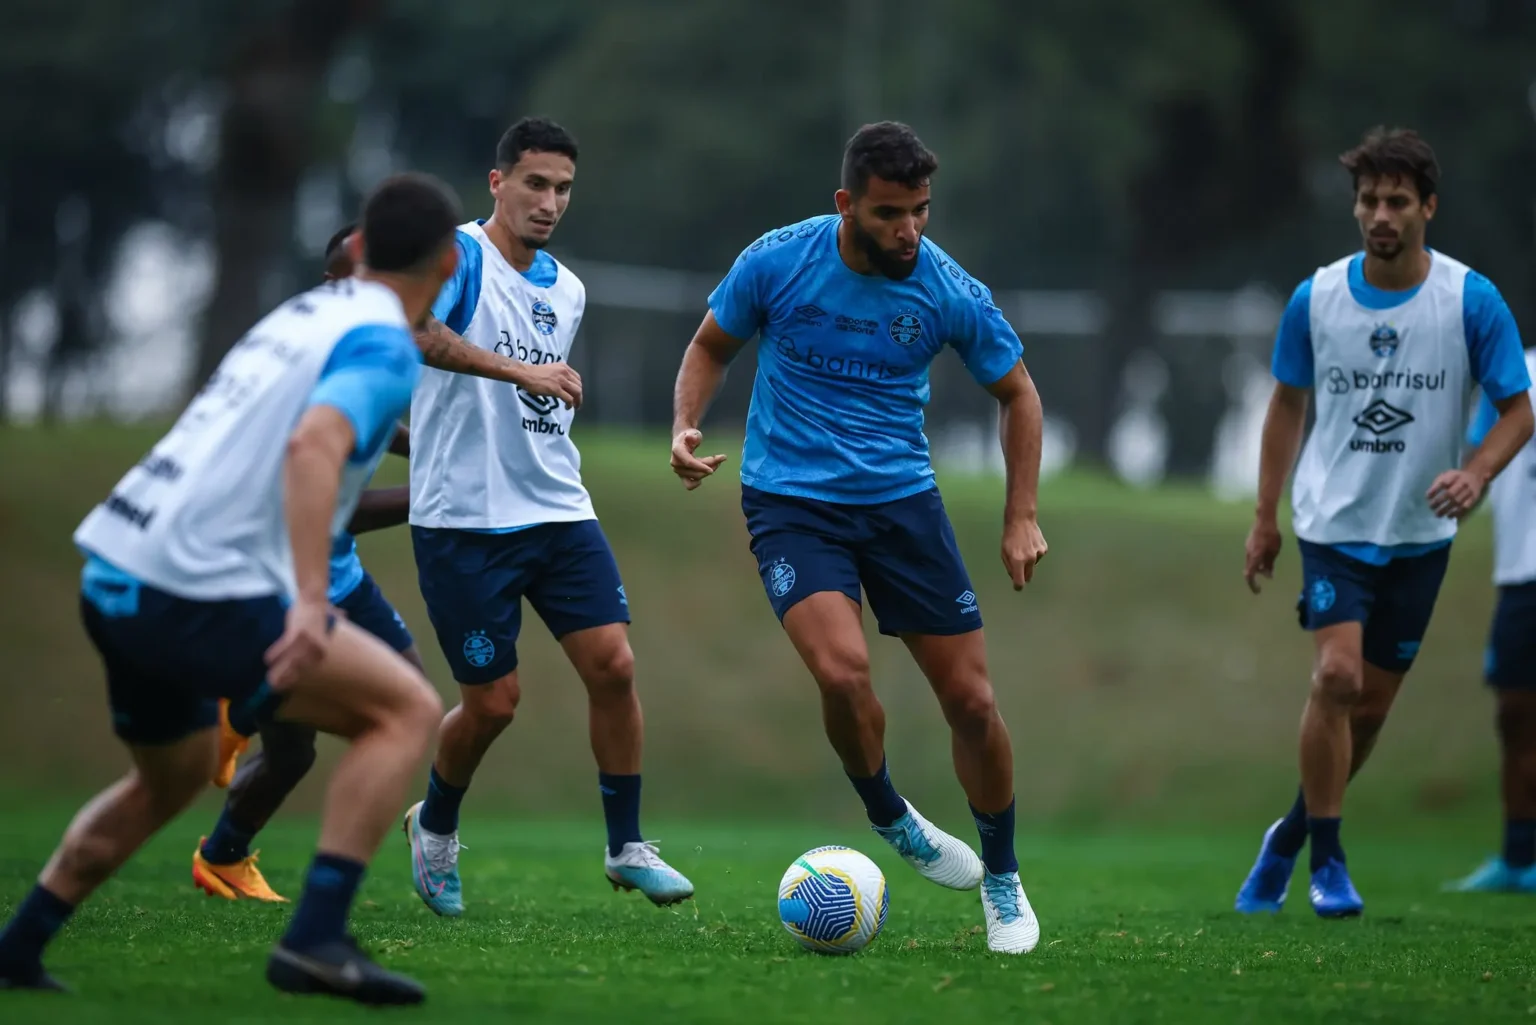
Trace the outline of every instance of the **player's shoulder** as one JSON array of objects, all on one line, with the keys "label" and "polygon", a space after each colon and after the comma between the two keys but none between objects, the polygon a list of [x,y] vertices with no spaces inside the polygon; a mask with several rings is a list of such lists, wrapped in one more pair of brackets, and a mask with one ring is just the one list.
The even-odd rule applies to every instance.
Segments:
[{"label": "player's shoulder", "polygon": [[836,232],[840,216],[836,214],[824,214],[772,229],[758,237],[741,252],[739,260],[758,266],[769,267],[792,264],[815,256],[819,248],[815,243]]},{"label": "player's shoulder", "polygon": [[944,249],[925,235],[920,242],[921,251],[917,277],[918,281],[930,290],[938,300],[965,299],[992,305],[992,294],[990,288],[970,274]]},{"label": "player's shoulder", "polygon": [[545,251],[538,253],[539,262],[547,261],[545,274],[551,281],[548,287],[552,294],[566,301],[576,304],[585,303],[585,284],[575,271],[557,258]]}]

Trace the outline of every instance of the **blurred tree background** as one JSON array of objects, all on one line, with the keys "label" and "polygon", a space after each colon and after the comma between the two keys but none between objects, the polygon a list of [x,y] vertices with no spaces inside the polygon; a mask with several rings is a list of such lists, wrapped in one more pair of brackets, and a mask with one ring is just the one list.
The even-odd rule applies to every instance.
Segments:
[{"label": "blurred tree background", "polygon": [[[1137,402],[1165,425],[1167,473],[1208,473],[1234,393],[1229,356],[1263,359],[1268,321],[1299,278],[1356,246],[1346,179],[1334,157],[1377,122],[1418,127],[1439,150],[1446,192],[1431,241],[1493,277],[1524,323],[1531,315],[1536,138],[1536,1],[1442,0],[1421,4],[1311,0],[1050,0],[1024,5],[992,0],[779,0],[572,0],[530,7],[479,0],[260,0],[239,5],[173,0],[146,7],[105,0],[11,0],[0,15],[0,415],[16,419],[163,414],[199,382],[261,308],[313,279],[320,245],[381,175],[406,167],[435,171],[457,186],[471,215],[486,213],[485,178],[500,130],[522,113],[545,112],[574,130],[583,146],[577,192],[554,251],[577,266],[690,272],[661,279],[680,295],[655,304],[615,299],[605,280],[645,287],[645,276],[586,276],[597,308],[581,346],[626,388],[597,389],[593,418],[637,425],[665,423],[667,384],[710,286],[743,246],[769,227],[829,209],[842,142],[858,123],[886,117],[910,121],[942,158],[931,235],[1001,294],[1067,297],[1076,325],[1058,331],[1049,316],[1026,340],[1054,422],[1069,430],[1080,458],[1108,460],[1116,425]],[[1269,299],[1256,325],[1180,328],[1172,295],[1212,296],[1246,288]],[[934,378],[937,422],[974,416],[974,394],[946,391],[943,367]],[[745,392],[738,381],[723,415],[738,413]],[[1137,386],[1151,364],[1158,386]]]}]

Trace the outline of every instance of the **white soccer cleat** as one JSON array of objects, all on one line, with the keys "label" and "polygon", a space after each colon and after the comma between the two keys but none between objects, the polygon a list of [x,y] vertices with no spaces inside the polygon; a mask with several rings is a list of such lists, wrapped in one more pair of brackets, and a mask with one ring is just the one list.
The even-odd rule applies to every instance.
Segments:
[{"label": "white soccer cleat", "polygon": [[906,802],[907,813],[888,827],[871,827],[925,878],[939,885],[958,890],[973,890],[982,882],[985,870],[981,859],[969,845],[939,829],[919,814],[910,802]]},{"label": "white soccer cleat", "polygon": [[409,809],[404,817],[403,828],[410,845],[414,889],[425,904],[438,915],[456,917],[464,912],[460,879],[457,869],[458,854],[460,849],[457,832],[446,836],[431,833],[420,826],[419,817],[423,802],[418,802]]},{"label": "white soccer cleat", "polygon": [[987,926],[988,947],[991,951],[1010,954],[1027,954],[1036,947],[1040,938],[1040,925],[1024,892],[1017,872],[1003,874],[987,873],[981,885],[981,899]]},{"label": "white soccer cleat", "polygon": [[664,906],[678,903],[693,897],[694,891],[692,883],[662,859],[655,844],[641,841],[626,843],[617,857],[612,856],[605,845],[605,874],[615,890],[639,891],[655,905]]}]

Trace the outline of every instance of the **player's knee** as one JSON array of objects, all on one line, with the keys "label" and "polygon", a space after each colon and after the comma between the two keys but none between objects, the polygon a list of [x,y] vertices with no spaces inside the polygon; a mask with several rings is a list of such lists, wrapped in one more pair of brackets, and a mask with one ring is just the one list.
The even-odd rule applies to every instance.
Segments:
[{"label": "player's knee", "polygon": [[948,689],[941,697],[941,704],[947,721],[952,728],[964,732],[980,732],[988,728],[998,714],[994,690],[986,679],[982,679]]},{"label": "player's knee", "polygon": [[870,671],[867,655],[854,650],[844,649],[833,649],[818,653],[812,660],[810,667],[825,699],[853,704],[857,703],[871,691]]},{"label": "player's knee", "polygon": [[488,685],[463,688],[463,712],[480,731],[504,729],[515,717],[521,694],[518,680],[514,675],[502,678]]},{"label": "player's knee", "polygon": [[1363,665],[1357,656],[1326,651],[1319,659],[1313,678],[1313,695],[1328,703],[1353,707],[1360,702],[1363,692]]},{"label": "player's knee", "polygon": [[633,651],[626,641],[615,645],[592,661],[583,675],[591,698],[598,701],[606,700],[627,699],[633,691],[635,664]]}]

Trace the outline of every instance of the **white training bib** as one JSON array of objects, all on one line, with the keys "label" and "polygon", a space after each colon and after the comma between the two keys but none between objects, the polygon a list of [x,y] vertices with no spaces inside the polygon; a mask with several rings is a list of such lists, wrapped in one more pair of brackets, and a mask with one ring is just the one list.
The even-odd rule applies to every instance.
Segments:
[{"label": "white training bib", "polygon": [[[1502,586],[1536,582],[1536,438],[1532,438],[1514,457],[1502,473],[1497,476],[1490,486],[1489,501],[1494,519],[1494,583]],[[1526,350],[1525,359],[1530,373],[1536,380],[1536,351]],[[1536,405],[1536,387],[1529,392],[1532,402]]]},{"label": "white training bib", "polygon": [[[411,525],[435,528],[498,530],[544,523],[593,519],[596,515],[580,475],[580,455],[569,434],[575,414],[557,399],[533,395],[504,382],[424,368],[411,405]],[[585,287],[572,271],[556,262],[557,276],[549,287],[536,286],[505,260],[478,223],[470,222],[458,230],[480,249],[479,298],[461,335],[469,343],[533,365],[567,361],[585,309]]]},{"label": "white training bib", "polygon": [[1464,286],[1468,267],[1436,251],[1426,280],[1411,300],[1387,310],[1373,310],[1357,302],[1349,289],[1349,257],[1318,270],[1311,283],[1310,328],[1314,366],[1315,424],[1302,452],[1293,481],[1294,530],[1299,538],[1321,544],[1368,543],[1384,546],[1440,542],[1454,537],[1457,521],[1433,514],[1426,493],[1437,475],[1458,467],[1473,382],[1464,322]]},{"label": "white training bib", "polygon": [[[409,331],[400,299],[383,284],[348,280],[328,283],[288,301],[257,323],[230,351],[175,424],[146,457],[120,480],[107,500],[90,513],[74,534],[75,544],[151,586],[185,599],[209,601],[295,594],[296,586],[284,506],[283,475],[288,439],[303,414],[334,346],[354,328],[380,324]],[[345,464],[331,536],[343,530],[387,445],[365,461]]]}]

